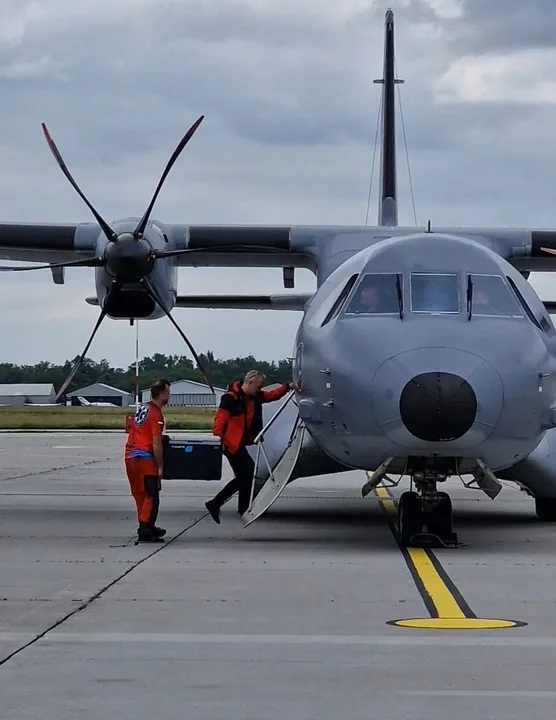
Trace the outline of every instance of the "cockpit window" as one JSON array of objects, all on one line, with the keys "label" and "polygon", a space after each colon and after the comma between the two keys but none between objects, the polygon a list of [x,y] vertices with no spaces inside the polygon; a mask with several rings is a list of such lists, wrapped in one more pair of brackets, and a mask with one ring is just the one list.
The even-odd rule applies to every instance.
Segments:
[{"label": "cockpit window", "polygon": [[411,287],[412,309],[413,313],[459,313],[460,307],[458,280],[457,274],[411,273]]},{"label": "cockpit window", "polygon": [[518,300],[530,321],[538,327],[538,328],[547,332],[551,329],[549,324],[544,317],[543,319],[545,320],[544,326],[537,318],[527,303],[525,299],[513,280],[508,276],[506,277]]},{"label": "cockpit window", "polygon": [[347,314],[399,314],[401,299],[401,276],[389,273],[367,273],[362,279],[355,291],[345,312]]},{"label": "cockpit window", "polygon": [[516,299],[504,281],[502,277],[491,275],[476,275],[474,274],[470,276],[471,280],[471,316],[488,316],[523,317],[523,314]]},{"label": "cockpit window", "polygon": [[358,275],[352,275],[344,287],[342,291],[323,321],[321,326],[324,326],[330,322],[334,318],[338,315],[357,279]]}]

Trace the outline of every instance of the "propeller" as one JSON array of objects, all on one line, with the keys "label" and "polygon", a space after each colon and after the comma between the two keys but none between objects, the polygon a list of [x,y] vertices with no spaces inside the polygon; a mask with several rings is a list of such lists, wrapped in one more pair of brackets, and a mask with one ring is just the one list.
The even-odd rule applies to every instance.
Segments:
[{"label": "propeller", "polygon": [[60,153],[45,124],[41,123],[42,129],[50,149],[63,173],[90,210],[110,242],[114,242],[118,240],[117,234],[100,215],[86,197],[77,184],[66,165]]},{"label": "propeller", "polygon": [[171,157],[161,177],[148,207],[133,233],[133,237],[138,238],[142,237],[158,195],[171,169],[181,153],[205,117],[202,114],[198,119],[190,128],[179,143]]},{"label": "propeller", "polygon": [[[58,402],[59,399],[64,393],[80,368],[96,334],[107,314],[108,301],[106,302],[100,313],[94,328],[82,353],[75,363],[66,379],[56,394],[55,402]],[[108,292],[115,292],[119,291],[121,284],[114,280],[111,290]]]},{"label": "propeller", "polygon": [[12,272],[36,270],[47,269],[61,267],[102,267],[104,264],[104,258],[100,256],[71,261],[58,263],[53,263],[30,266],[0,266],[0,272],[4,272],[8,271]]},{"label": "propeller", "polygon": [[193,251],[154,251],[148,241],[143,239],[154,206],[168,174],[204,119],[202,114],[192,125],[181,139],[165,167],[146,210],[133,231],[119,234],[108,224],[87,198],[71,174],[57,146],[43,122],[41,126],[48,145],[56,161],[66,178],[90,210],[108,241],[102,256],[95,256],[66,262],[52,263],[22,267],[18,266],[0,266],[0,272],[21,272],[45,269],[71,267],[104,267],[113,280],[94,328],[84,350],[73,366],[69,374],[56,395],[56,402],[63,395],[80,368],[96,334],[107,314],[113,295],[118,293],[127,282],[140,282],[149,296],[162,310],[176,328],[192,353],[202,374],[213,393],[214,388],[193,346],[174,319],[155,286],[148,277],[157,259]]},{"label": "propeller", "polygon": [[541,247],[540,249],[546,253],[556,255],[556,249],[551,248]]},{"label": "propeller", "polygon": [[173,317],[163,301],[155,287],[148,278],[144,278],[140,281],[152,299],[156,302],[166,315],[174,326],[191,351],[204,378],[213,393],[215,392],[214,388],[205,370],[199,357],[194,348]]}]

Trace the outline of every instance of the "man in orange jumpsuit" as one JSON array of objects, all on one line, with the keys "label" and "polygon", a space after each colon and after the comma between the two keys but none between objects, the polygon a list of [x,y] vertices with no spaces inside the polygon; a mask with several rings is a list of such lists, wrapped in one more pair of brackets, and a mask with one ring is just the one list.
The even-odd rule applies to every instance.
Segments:
[{"label": "man in orange jumpsuit", "polygon": [[213,434],[221,438],[225,456],[228,460],[234,473],[234,478],[211,500],[205,504],[215,522],[220,523],[220,507],[238,491],[238,513],[243,515],[249,507],[254,469],[254,462],[247,449],[247,445],[252,445],[256,436],[263,429],[262,414],[262,404],[278,400],[286,395],[294,385],[290,383],[284,383],[280,387],[267,391],[262,391],[266,378],[260,371],[252,370],[247,373],[243,382],[239,381],[232,383],[222,397],[213,422]]},{"label": "man in orange jumpsuit", "polygon": [[170,383],[166,380],[156,380],[151,387],[151,400],[139,406],[130,429],[125,447],[125,465],[131,492],[136,504],[139,525],[138,532],[138,542],[164,542],[162,537],[167,531],[155,525],[159,508],[159,495],[163,470],[163,452],[162,437],[165,425],[162,407],[168,403],[170,392]]}]

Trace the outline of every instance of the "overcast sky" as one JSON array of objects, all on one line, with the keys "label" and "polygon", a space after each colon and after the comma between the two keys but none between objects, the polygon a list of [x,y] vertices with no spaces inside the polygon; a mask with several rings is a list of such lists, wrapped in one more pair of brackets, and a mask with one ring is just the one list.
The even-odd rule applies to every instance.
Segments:
[{"label": "overcast sky", "polygon": [[[165,163],[182,134],[201,113],[207,117],[167,180],[153,215],[163,221],[188,223],[364,223],[380,91],[371,81],[382,73],[384,11],[391,5],[396,13],[397,71],[406,81],[400,91],[419,223],[538,227],[556,227],[556,4],[553,0],[378,0],[39,0],[1,0],[0,21],[0,219],[8,221],[91,221],[90,213],[60,172],[43,138],[39,123],[45,121],[74,175],[95,206],[108,219],[142,214]],[[65,286],[54,286],[49,271],[0,277],[0,362],[33,363],[43,360],[60,362],[81,352],[99,313],[84,300],[94,293],[94,270],[67,270]],[[212,349],[219,358],[253,353],[268,360],[291,356],[299,313],[174,310],[174,315],[200,352]],[[284,291],[279,270],[181,269],[181,293]],[[124,367],[134,360],[134,331],[126,323],[105,320],[88,355]],[[170,323],[164,319],[140,325],[140,354],[189,353]],[[398,120],[400,224],[414,224],[402,128]],[[532,281],[544,299],[556,299],[556,277],[538,276]],[[313,290],[316,282],[309,271],[297,271],[296,290]],[[369,222],[376,223],[376,167]]]}]

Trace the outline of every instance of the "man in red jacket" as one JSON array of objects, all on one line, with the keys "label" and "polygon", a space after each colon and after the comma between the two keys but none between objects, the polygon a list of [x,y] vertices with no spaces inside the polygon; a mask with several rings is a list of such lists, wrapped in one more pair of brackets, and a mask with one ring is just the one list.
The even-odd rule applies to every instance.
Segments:
[{"label": "man in red jacket", "polygon": [[170,384],[165,378],[154,382],[151,387],[151,400],[139,406],[134,416],[125,447],[125,466],[131,492],[136,504],[138,523],[138,542],[163,542],[162,537],[167,531],[155,525],[159,508],[159,495],[163,470],[163,450],[162,439],[165,423],[162,409],[168,402],[170,394]]},{"label": "man in red jacket", "polygon": [[247,449],[247,445],[252,445],[256,436],[262,429],[262,404],[278,400],[285,396],[293,386],[293,383],[284,383],[280,387],[267,391],[262,391],[266,378],[260,371],[252,370],[247,373],[243,382],[237,381],[231,384],[221,400],[213,422],[213,434],[221,438],[225,455],[229,462],[234,473],[234,478],[211,500],[205,504],[215,522],[220,523],[220,507],[238,491],[238,513],[242,515],[246,512],[249,506],[254,469],[254,462]]}]

